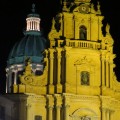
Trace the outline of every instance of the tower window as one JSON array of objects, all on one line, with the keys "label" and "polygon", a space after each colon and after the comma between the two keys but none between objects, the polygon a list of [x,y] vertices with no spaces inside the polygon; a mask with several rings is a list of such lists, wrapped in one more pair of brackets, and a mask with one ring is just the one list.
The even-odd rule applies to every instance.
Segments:
[{"label": "tower window", "polygon": [[42,120],[42,116],[36,115],[35,118],[35,120]]},{"label": "tower window", "polygon": [[89,83],[90,75],[88,71],[82,71],[81,74],[81,85],[89,85]]},{"label": "tower window", "polygon": [[80,33],[80,39],[85,40],[87,39],[87,31],[86,27],[82,25],[81,27],[80,25],[80,31],[79,29]]}]

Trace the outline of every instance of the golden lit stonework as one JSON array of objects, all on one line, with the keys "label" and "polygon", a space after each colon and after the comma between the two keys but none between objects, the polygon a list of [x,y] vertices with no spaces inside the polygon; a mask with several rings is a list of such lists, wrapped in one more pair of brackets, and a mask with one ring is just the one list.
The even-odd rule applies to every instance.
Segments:
[{"label": "golden lit stonework", "polygon": [[[108,23],[105,27],[106,34],[103,36],[102,28],[103,26],[102,21],[105,17],[101,15],[100,6],[98,2],[97,8],[97,12],[94,8],[93,4],[88,0],[77,0],[71,1],[65,0],[62,5],[63,5],[62,11],[53,17],[51,30],[48,35],[50,43],[50,47],[43,52],[44,56],[44,60],[41,64],[43,67],[43,72],[40,68],[38,72],[42,72],[42,74],[37,75],[37,72],[33,72],[31,68],[31,64],[32,63],[28,62],[24,72],[20,77],[20,80],[18,84],[13,84],[13,93],[19,94],[24,93],[24,98],[21,94],[20,99],[22,101],[25,101],[20,103],[21,114],[23,115],[20,120],[118,120],[120,117],[120,84],[117,80],[114,70],[115,65],[113,61],[115,57],[115,54],[113,54],[113,46],[114,42],[109,32],[110,27]],[[23,107],[27,105],[26,111],[23,111]]]}]

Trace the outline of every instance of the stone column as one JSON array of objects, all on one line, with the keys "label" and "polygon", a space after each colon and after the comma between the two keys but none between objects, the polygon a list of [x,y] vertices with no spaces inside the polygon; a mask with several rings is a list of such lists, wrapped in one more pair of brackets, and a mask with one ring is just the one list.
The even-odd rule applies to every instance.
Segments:
[{"label": "stone column", "polygon": [[111,56],[110,57],[110,88],[114,87],[113,86],[113,75],[114,63],[113,64],[114,55],[113,55]]},{"label": "stone column", "polygon": [[57,58],[58,62],[57,67],[58,68],[57,73],[57,84],[60,84],[61,79],[60,74],[61,76],[61,49],[59,48],[57,48]]},{"label": "stone column", "polygon": [[69,108],[70,106],[69,105],[65,105],[65,116],[64,120],[69,120]]},{"label": "stone column", "polygon": [[60,81],[61,83],[61,50],[63,49],[59,48],[55,48],[57,49],[57,93],[61,93],[62,91],[62,87]]},{"label": "stone column", "polygon": [[27,106],[27,120],[32,120],[30,109],[31,109],[31,105],[29,103]]},{"label": "stone column", "polygon": [[28,29],[26,30],[30,30],[30,21],[28,21]]},{"label": "stone column", "polygon": [[65,92],[67,92],[67,89],[71,89],[67,87],[67,84],[69,80],[69,50],[72,48],[66,47],[65,46],[65,51],[66,51],[65,55],[66,59],[65,62],[66,60],[65,70],[66,68],[66,73],[65,77],[66,75],[65,82]]},{"label": "stone column", "polygon": [[33,21],[33,30],[35,30],[35,21]]},{"label": "stone column", "polygon": [[18,84],[17,83],[17,72],[19,71],[14,71],[14,85]]},{"label": "stone column", "polygon": [[48,120],[53,120],[53,114],[52,116],[53,112],[53,108],[54,107],[50,106],[48,108]]},{"label": "stone column", "polygon": [[14,73],[14,78],[13,89],[13,93],[17,93],[18,92],[17,79],[17,74],[18,70],[15,70]]},{"label": "stone column", "polygon": [[27,31],[30,30],[30,22],[31,21],[27,20]]},{"label": "stone column", "polygon": [[12,83],[13,85],[12,80],[12,71],[11,68],[8,72],[8,92],[10,93],[12,90]]},{"label": "stone column", "polygon": [[30,30],[32,30],[31,26],[32,24],[31,23],[31,19],[30,22]]},{"label": "stone column", "polygon": [[114,111],[112,109],[109,114],[109,116],[110,120],[114,120],[113,115]]},{"label": "stone column", "polygon": [[106,56],[106,87],[109,87],[109,65],[108,56]]},{"label": "stone column", "polygon": [[60,111],[61,107],[62,106],[58,105],[56,107],[56,120],[60,120]]},{"label": "stone column", "polygon": [[49,49],[50,56],[49,59],[49,63],[50,63],[49,67],[50,65],[49,70],[49,92],[50,94],[54,93],[53,79],[53,64],[54,60],[54,56],[53,52],[54,54],[54,49],[50,48]]},{"label": "stone column", "polygon": [[69,114],[70,102],[70,96],[66,95],[68,94],[63,94],[64,96],[64,120],[69,120]]},{"label": "stone column", "polygon": [[113,82],[112,76],[113,78],[113,63],[110,63],[110,88],[112,88],[112,83],[113,85],[112,81]]},{"label": "stone column", "polygon": [[105,57],[102,53],[102,55],[101,58],[102,56],[101,62],[102,66],[101,64],[102,67],[101,69],[102,71],[101,70],[102,78],[102,86],[105,86]]},{"label": "stone column", "polygon": [[109,111],[108,109],[106,112],[106,115],[107,119],[105,120],[110,120],[110,116]]},{"label": "stone column", "polygon": [[61,95],[57,94],[55,94],[55,99],[56,111],[56,119],[54,120],[61,120],[61,113],[60,115],[61,111],[61,107],[62,101]]},{"label": "stone column", "polygon": [[49,49],[50,55],[50,59],[49,57],[50,61],[50,85],[54,84],[53,83],[53,64],[54,54],[53,56],[54,49]]},{"label": "stone column", "polygon": [[102,111],[102,120],[107,120],[106,117],[106,109],[103,108]]},{"label": "stone column", "polygon": [[[47,71],[47,81],[48,79],[48,68],[49,64],[48,59],[48,50],[45,50],[46,57],[44,59],[45,64],[46,62],[46,67],[45,68]],[[51,82],[51,84],[52,84],[52,83]]]},{"label": "stone column", "polygon": [[8,73],[6,73],[6,93],[8,93]]},{"label": "stone column", "polygon": [[48,110],[48,117],[47,115],[48,120],[53,120],[53,112],[54,100],[52,95],[47,95],[47,104],[48,108],[47,106]]}]

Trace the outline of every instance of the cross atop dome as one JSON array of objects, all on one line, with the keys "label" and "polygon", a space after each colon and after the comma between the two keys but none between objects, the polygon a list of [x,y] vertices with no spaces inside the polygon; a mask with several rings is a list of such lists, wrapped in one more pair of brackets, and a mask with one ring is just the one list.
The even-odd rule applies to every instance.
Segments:
[{"label": "cross atop dome", "polygon": [[33,2],[32,7],[32,13],[35,13],[35,4]]}]

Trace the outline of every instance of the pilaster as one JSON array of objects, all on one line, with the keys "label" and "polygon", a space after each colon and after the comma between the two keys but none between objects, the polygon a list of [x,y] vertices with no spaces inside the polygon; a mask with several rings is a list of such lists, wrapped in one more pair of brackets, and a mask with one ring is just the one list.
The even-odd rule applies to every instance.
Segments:
[{"label": "pilaster", "polygon": [[49,49],[49,65],[50,63],[49,68],[49,82],[48,93],[53,94],[54,92],[53,79],[53,69],[54,55],[54,49],[50,48]]},{"label": "pilaster", "polygon": [[61,120],[61,108],[62,100],[61,95],[57,94],[55,94],[55,105],[56,115],[56,119],[54,120]]},{"label": "pilaster", "polygon": [[113,55],[111,55],[110,58],[110,88],[113,88],[113,73],[114,65],[113,60],[115,56]]},{"label": "pilaster", "polygon": [[60,117],[60,115],[61,107],[62,106],[58,105],[56,107],[56,120],[60,120],[61,115]]},{"label": "pilaster", "polygon": [[62,49],[60,48],[56,48],[57,52],[57,79],[56,92],[58,93],[62,93],[62,89],[61,80],[61,53]]},{"label": "pilaster", "polygon": [[102,110],[102,120],[106,120],[106,109],[104,107]]},{"label": "pilaster", "polygon": [[107,53],[106,58],[106,87],[110,88],[109,87],[109,57]]},{"label": "pilaster", "polygon": [[110,120],[110,114],[108,109],[106,112],[107,119],[105,120]]},{"label": "pilaster", "polygon": [[70,107],[69,98],[70,100],[69,96],[65,95],[64,96],[64,114],[65,112],[64,116],[64,120],[69,120],[69,109]]},{"label": "pilaster", "polygon": [[105,56],[102,52],[101,61],[102,66],[101,64],[102,67],[101,69],[102,79],[102,86],[105,86]]},{"label": "pilaster", "polygon": [[48,99],[47,105],[48,117],[47,115],[48,119],[47,117],[48,120],[53,120],[53,109],[54,103],[54,99],[52,95],[47,95],[47,101]]},{"label": "pilaster", "polygon": [[31,111],[31,107],[33,107],[29,104],[27,104],[26,108],[27,106],[27,120],[32,120]]},{"label": "pilaster", "polygon": [[69,66],[69,62],[70,58],[69,59],[70,55],[69,57],[69,52],[71,48],[72,47],[69,47],[65,46],[65,57],[66,61],[65,59],[66,63],[65,67],[66,73],[65,77],[66,75],[65,82],[65,92],[67,92],[67,84],[69,80],[69,68],[70,70]]}]

